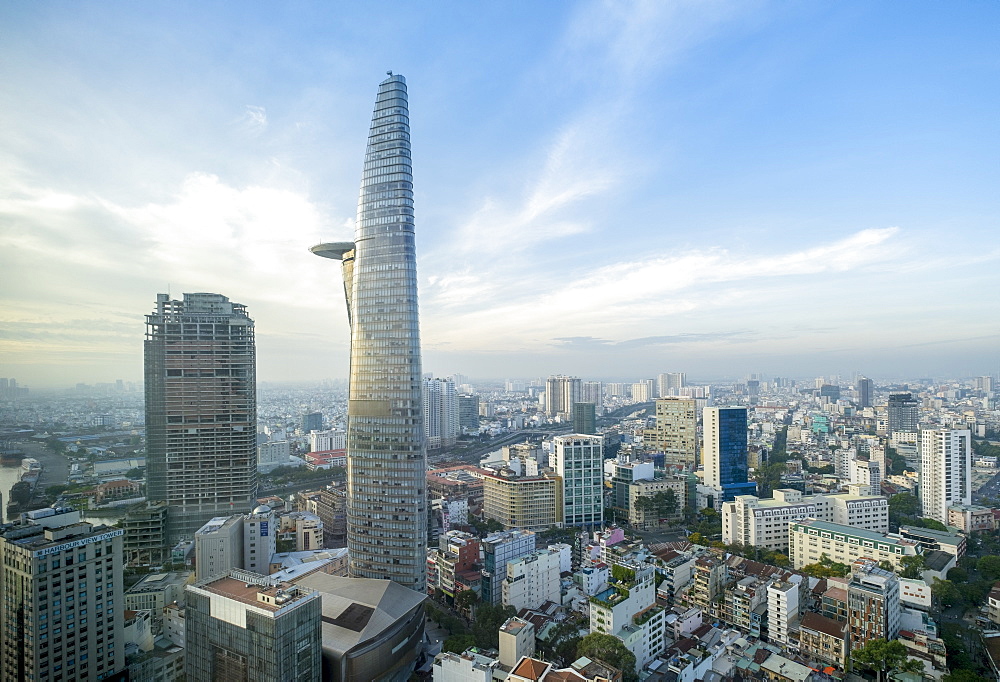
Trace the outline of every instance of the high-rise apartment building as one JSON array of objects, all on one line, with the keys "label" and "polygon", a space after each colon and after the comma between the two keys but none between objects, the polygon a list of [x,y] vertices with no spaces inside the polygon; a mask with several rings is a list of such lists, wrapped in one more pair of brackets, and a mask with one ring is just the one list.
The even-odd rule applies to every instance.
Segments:
[{"label": "high-rise apartment building", "polygon": [[656,405],[655,428],[644,430],[643,440],[646,451],[665,454],[666,464],[683,466],[689,470],[694,470],[698,464],[697,411],[696,399],[671,397],[658,399]]},{"label": "high-rise apartment building", "polygon": [[186,587],[185,637],[185,673],[188,680],[255,680],[261,682],[305,682],[322,679],[322,602],[320,592],[247,571],[234,570],[228,574],[201,581]]},{"label": "high-rise apartment building", "polygon": [[62,509],[38,521],[8,525],[0,529],[0,680],[99,680],[111,677],[125,669],[125,646],[122,613],[124,607],[122,530],[79,521],[79,512]]},{"label": "high-rise apartment building", "polygon": [[678,395],[678,390],[686,386],[686,374],[682,372],[677,373],[662,373],[658,375],[657,382],[657,397],[664,397],[674,395]]},{"label": "high-rise apartment building", "polygon": [[354,242],[321,244],[310,249],[319,256],[341,260],[351,333],[350,393],[348,406],[347,463],[348,508],[347,526],[351,576],[392,580],[420,592],[424,592],[427,524],[426,476],[413,205],[413,192],[406,79],[392,74],[380,84],[372,119],[359,198]]},{"label": "high-rise apartment building", "polygon": [[459,425],[459,406],[455,383],[450,379],[424,379],[422,392],[426,445],[428,450],[435,450],[450,447],[455,445],[460,430]]},{"label": "high-rise apartment building", "polygon": [[756,484],[748,480],[748,451],[747,410],[743,407],[706,407],[703,413],[704,443],[704,467],[706,484],[722,491],[722,501],[732,501],[738,495],[753,495],[756,491]]},{"label": "high-rise apartment building", "polygon": [[972,505],[972,467],[971,434],[969,430],[921,430],[918,445],[921,466],[920,475],[920,497],[923,517],[933,519],[948,524],[948,508],[953,505]]},{"label": "high-rise apartment building", "polygon": [[227,297],[212,293],[187,293],[180,302],[158,293],[155,312],[146,316],[145,355],[145,412],[147,460],[147,499],[168,503],[168,541],[191,537],[209,518],[249,510],[255,501],[257,486],[256,435],[256,394],[254,324],[243,305],[231,302]]},{"label": "high-rise apartment building", "polygon": [[860,375],[857,380],[856,387],[858,398],[858,408],[862,408],[872,407],[873,403],[874,387],[873,381],[869,378]]},{"label": "high-rise apartment building", "polygon": [[603,413],[603,384],[599,381],[587,381],[581,383],[580,401],[594,404],[598,413]]},{"label": "high-rise apartment building", "polygon": [[889,395],[887,406],[887,426],[888,436],[898,432],[917,433],[919,429],[919,410],[920,402],[914,399],[910,393],[897,393]]},{"label": "high-rise apartment building", "polygon": [[654,397],[654,383],[652,379],[642,380],[632,384],[631,391],[631,398],[634,403],[642,403],[651,401]]},{"label": "high-rise apartment building", "polygon": [[545,407],[546,415],[552,417],[559,416],[564,419],[570,419],[572,414],[572,407],[575,403],[580,402],[581,382],[580,378],[561,375],[554,375],[547,378],[545,392]]},{"label": "high-rise apartment building", "polygon": [[588,529],[600,528],[603,524],[603,437],[581,434],[554,437],[554,452],[553,461],[556,472],[563,480],[564,523],[568,526],[589,528]]}]

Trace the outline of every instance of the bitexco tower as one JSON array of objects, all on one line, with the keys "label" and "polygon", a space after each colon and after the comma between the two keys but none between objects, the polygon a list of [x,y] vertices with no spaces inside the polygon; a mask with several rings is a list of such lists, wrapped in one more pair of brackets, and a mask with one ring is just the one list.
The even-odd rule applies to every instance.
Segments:
[{"label": "bitexco tower", "polygon": [[354,242],[324,243],[310,249],[317,255],[341,260],[348,316],[351,329],[350,378],[347,435],[347,527],[350,573],[355,577],[390,579],[418,591],[424,592],[427,521],[425,481],[426,459],[423,425],[411,159],[406,79],[392,73],[379,87],[370,130],[361,185]]}]

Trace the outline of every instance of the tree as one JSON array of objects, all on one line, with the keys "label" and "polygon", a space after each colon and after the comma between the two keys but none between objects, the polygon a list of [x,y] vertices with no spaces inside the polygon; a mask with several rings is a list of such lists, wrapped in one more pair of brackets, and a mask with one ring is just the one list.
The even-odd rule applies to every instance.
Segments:
[{"label": "tree", "polygon": [[923,555],[915,555],[913,556],[904,556],[899,559],[900,569],[899,574],[901,578],[914,579],[920,577],[925,566],[925,561]]},{"label": "tree", "polygon": [[940,605],[946,608],[962,602],[963,598],[961,593],[955,585],[951,581],[934,578],[932,586],[932,597],[937,600]]},{"label": "tree", "polygon": [[783,462],[771,462],[759,467],[754,471],[753,480],[757,483],[758,489],[757,495],[762,498],[768,498],[772,496],[773,490],[780,486],[782,478],[787,470],[787,465]]},{"label": "tree", "polygon": [[477,646],[484,648],[496,648],[500,645],[498,635],[500,626],[508,619],[516,615],[516,609],[510,606],[496,605],[483,603],[476,609],[474,621],[472,625],[472,633],[475,638]]},{"label": "tree", "polygon": [[577,647],[577,657],[586,657],[592,659],[597,659],[622,671],[624,682],[634,682],[638,679],[635,669],[636,659],[634,654],[626,648],[621,640],[613,636],[601,633],[591,633],[582,638]]},{"label": "tree", "polygon": [[1000,556],[992,555],[980,557],[976,565],[976,569],[986,580],[1000,580]]},{"label": "tree", "polygon": [[895,670],[906,661],[907,651],[904,645],[897,640],[889,641],[885,639],[873,639],[867,641],[864,645],[854,650],[851,654],[851,660],[855,663],[876,673],[876,679],[881,681],[883,671]]},{"label": "tree", "polygon": [[982,682],[983,676],[974,671],[966,669],[955,669],[943,676],[942,682]]},{"label": "tree", "polygon": [[479,596],[474,590],[464,590],[457,593],[455,597],[455,602],[458,607],[464,610],[468,610],[479,601]]},{"label": "tree", "polygon": [[969,573],[965,568],[959,567],[954,567],[948,571],[946,579],[956,584],[964,583],[969,580]]},{"label": "tree", "polygon": [[934,519],[926,518],[921,519],[924,528],[935,530],[943,532],[947,532],[947,527],[942,523]]},{"label": "tree", "polygon": [[703,545],[707,546],[707,542],[703,536],[699,532],[695,532],[690,534],[686,539],[693,544]]},{"label": "tree", "polygon": [[31,486],[28,482],[19,481],[11,486],[10,491],[10,501],[20,505],[28,503],[31,498]]},{"label": "tree", "polygon": [[920,502],[918,498],[910,493],[901,493],[891,497],[888,504],[890,512],[895,512],[902,515],[909,516],[914,516],[920,512]]},{"label": "tree", "polygon": [[476,639],[472,634],[464,633],[465,634],[452,635],[445,640],[442,646],[442,652],[452,652],[461,654],[471,647],[476,646]]}]

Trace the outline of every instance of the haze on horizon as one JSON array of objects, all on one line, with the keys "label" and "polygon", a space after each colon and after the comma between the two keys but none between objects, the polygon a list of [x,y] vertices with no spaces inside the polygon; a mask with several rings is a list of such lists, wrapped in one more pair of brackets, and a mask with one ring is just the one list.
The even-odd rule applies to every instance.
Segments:
[{"label": "haze on horizon", "polygon": [[0,159],[0,374],[35,388],[141,378],[144,320],[158,293],[217,292],[246,305],[256,324],[260,382],[347,377],[349,336],[338,267],[307,252],[316,242],[350,240],[373,95],[387,68],[409,80],[424,370],[441,375],[639,377],[675,370],[698,376],[785,375],[972,376],[1000,371],[998,103],[997,3],[581,2],[573,3],[368,3],[355,6],[175,3],[7,3],[0,8],[4,94]]}]

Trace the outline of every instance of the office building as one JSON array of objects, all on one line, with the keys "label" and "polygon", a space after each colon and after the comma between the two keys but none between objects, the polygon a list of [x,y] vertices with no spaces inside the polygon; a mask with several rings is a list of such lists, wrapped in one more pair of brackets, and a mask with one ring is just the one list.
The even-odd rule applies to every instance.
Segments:
[{"label": "office building", "polygon": [[564,506],[563,521],[568,526],[596,529],[603,526],[603,437],[581,434],[554,437],[553,463],[555,471],[563,479],[563,500]]},{"label": "office building", "polygon": [[784,552],[788,551],[789,537],[789,522],[811,518],[879,533],[888,533],[888,500],[883,496],[863,494],[867,486],[851,486],[857,492],[806,496],[800,491],[792,489],[778,489],[773,492],[773,499],[763,499],[750,495],[738,496],[732,501],[723,503],[722,510],[723,527],[722,540],[728,544],[739,544]]},{"label": "office building", "polygon": [[972,467],[971,434],[970,430],[929,429],[920,431],[918,445],[921,466],[920,473],[920,493],[922,516],[947,524],[949,520],[948,509],[954,505],[972,505]]},{"label": "office building", "polygon": [[319,593],[303,587],[247,571],[234,570],[227,574],[200,581],[186,588],[185,636],[185,674],[188,680],[253,680],[261,682],[304,682],[322,679],[321,599]]},{"label": "office building", "polygon": [[581,382],[580,378],[561,375],[555,375],[547,377],[545,389],[545,414],[550,417],[559,417],[564,420],[569,420],[572,415],[572,408],[574,404],[580,402]]},{"label": "office building", "polygon": [[28,522],[0,526],[0,680],[100,680],[112,677],[125,670],[125,646],[122,613],[124,608],[123,585],[123,530],[79,521],[79,513],[71,510],[58,510],[42,523]]},{"label": "office building", "polygon": [[260,473],[267,473],[273,471],[275,468],[288,465],[290,461],[290,445],[288,441],[265,442],[257,446],[257,468]]},{"label": "office building", "polygon": [[302,419],[302,433],[307,434],[313,431],[321,431],[323,428],[323,413],[315,412],[313,413],[305,414]]},{"label": "office building", "polygon": [[738,495],[756,494],[756,484],[749,481],[747,418],[747,410],[743,407],[706,407],[703,413],[704,443],[704,468],[706,485],[721,491],[722,501],[731,501]]},{"label": "office building", "polygon": [[894,573],[879,568],[878,563],[870,558],[860,558],[852,563],[852,571],[847,589],[849,646],[851,650],[857,649],[872,639],[894,640],[899,634],[901,614],[899,581]]},{"label": "office building", "polygon": [[424,379],[422,395],[426,446],[428,450],[436,450],[454,446],[460,431],[459,422],[459,404],[454,382],[450,379]]},{"label": "office building", "polygon": [[572,414],[572,422],[574,432],[584,434],[597,434],[596,418],[596,406],[592,403],[583,402],[573,403]]},{"label": "office building", "polygon": [[887,432],[889,436],[899,432],[916,434],[919,429],[919,401],[915,400],[910,393],[896,393],[889,396],[887,406]]},{"label": "office building", "polygon": [[686,387],[686,374],[682,372],[678,373],[662,373],[658,375],[657,382],[657,397],[665,397],[678,395],[679,389]]},{"label": "office building", "polygon": [[887,561],[900,568],[902,558],[924,553],[918,543],[900,536],[865,530],[849,526],[811,519],[789,522],[789,557],[796,571],[807,565],[818,563],[824,554],[833,562],[849,564],[866,557],[878,562]]},{"label": "office building", "polygon": [[208,519],[252,506],[257,490],[255,348],[253,323],[243,306],[215,293],[188,293],[179,301],[158,293],[155,312],[146,316],[145,357],[145,412],[147,460],[147,499],[168,504],[168,543],[192,536]]},{"label": "office building", "polygon": [[873,406],[874,386],[873,381],[869,378],[861,376],[857,379],[856,388],[858,397],[857,406],[860,409],[868,408]]},{"label": "office building", "polygon": [[697,403],[695,399],[671,397],[656,399],[655,428],[643,431],[643,443],[646,451],[656,453],[665,453],[665,464],[682,466],[688,470],[694,470],[698,464]]},{"label": "office building", "polygon": [[562,477],[551,473],[518,476],[508,469],[500,472],[482,475],[484,501],[483,506],[483,517],[502,523],[505,529],[543,530],[562,525],[564,510]]},{"label": "office building", "polygon": [[196,579],[201,580],[215,576],[226,574],[234,568],[243,568],[244,548],[243,518],[240,514],[226,517],[217,517],[210,520],[196,532],[194,537],[195,545]]},{"label": "office building", "polygon": [[477,432],[479,427],[479,411],[480,403],[478,395],[468,394],[460,394],[458,397],[458,416],[460,429]]},{"label": "office building", "polygon": [[506,571],[508,562],[532,552],[536,549],[536,536],[532,531],[515,530],[495,533],[488,536],[480,543],[483,556],[481,598],[484,603],[497,604],[501,602],[502,596],[502,583],[507,575]]},{"label": "office building", "polygon": [[394,580],[419,592],[424,592],[427,530],[426,463],[421,387],[421,367],[413,209],[413,194],[406,83],[401,75],[391,75],[380,84],[370,130],[359,199],[354,242],[322,244],[310,249],[319,256],[341,260],[351,337],[351,349],[347,441],[347,530],[351,576]]}]

